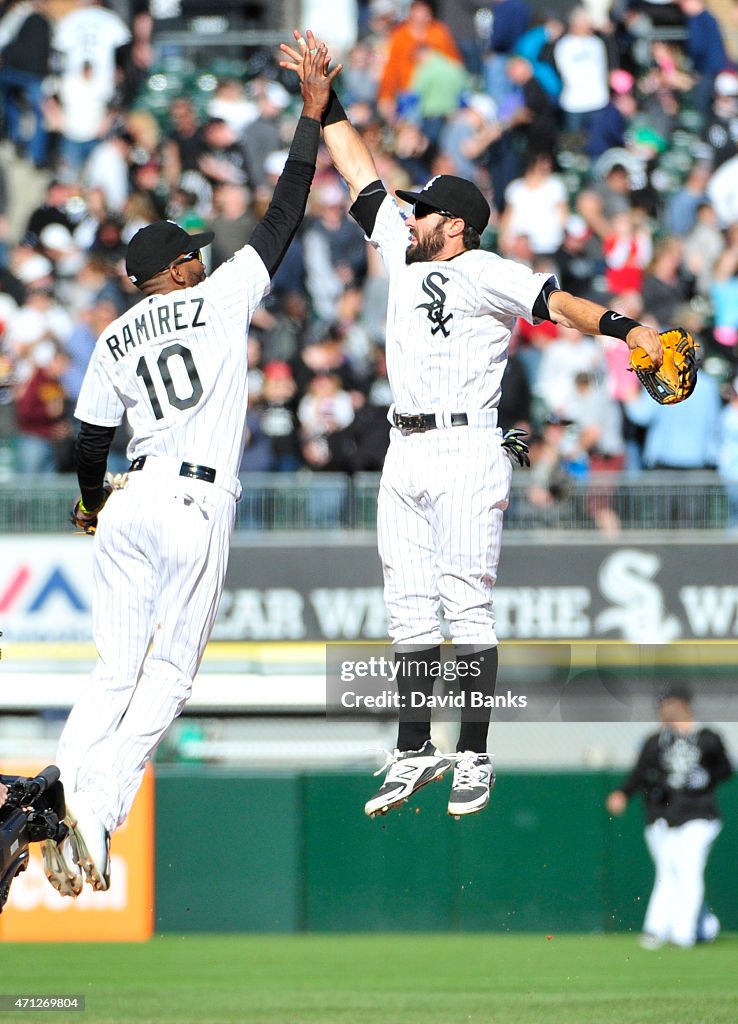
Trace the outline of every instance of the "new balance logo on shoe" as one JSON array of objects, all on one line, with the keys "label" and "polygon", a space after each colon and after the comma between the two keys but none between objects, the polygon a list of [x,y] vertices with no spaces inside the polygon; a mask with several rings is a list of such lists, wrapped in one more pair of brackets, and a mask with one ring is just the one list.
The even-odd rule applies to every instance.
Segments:
[{"label": "new balance logo on shoe", "polygon": [[386,814],[389,810],[401,804],[426,784],[441,778],[452,763],[452,759],[448,756],[441,754],[429,740],[419,751],[401,751],[396,749],[388,755],[384,765],[374,774],[378,774],[387,769],[384,781],[375,795],[365,804],[365,813],[370,817]]},{"label": "new balance logo on shoe", "polygon": [[477,813],[487,806],[495,777],[489,758],[485,753],[481,755],[471,751],[465,751],[456,755],[456,762],[448,807],[448,814],[457,818],[467,814]]}]

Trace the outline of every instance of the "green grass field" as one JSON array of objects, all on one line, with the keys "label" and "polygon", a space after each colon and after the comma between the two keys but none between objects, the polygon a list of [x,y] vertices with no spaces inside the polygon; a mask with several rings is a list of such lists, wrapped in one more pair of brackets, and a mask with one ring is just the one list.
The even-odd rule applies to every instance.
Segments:
[{"label": "green grass field", "polygon": [[721,937],[713,946],[643,952],[633,936],[511,935],[408,935],[162,936],[142,945],[0,944],[0,994],[79,994],[87,997],[84,1013],[12,1012],[0,1014],[7,1021],[39,1017],[54,1024],[300,1024],[735,1024],[738,1019],[738,937]]}]

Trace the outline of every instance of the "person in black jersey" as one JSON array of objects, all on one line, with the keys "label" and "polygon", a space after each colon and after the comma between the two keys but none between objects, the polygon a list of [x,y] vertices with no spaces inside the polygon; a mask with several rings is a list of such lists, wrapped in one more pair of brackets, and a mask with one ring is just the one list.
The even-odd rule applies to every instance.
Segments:
[{"label": "person in black jersey", "polygon": [[639,791],[643,793],[646,821],[645,838],[655,866],[655,881],[647,909],[641,943],[646,948],[657,948],[668,941],[684,948],[715,937],[719,928],[718,919],[704,908],[704,873],[710,849],[722,827],[715,791],[716,787],[732,775],[733,770],[720,735],[696,722],[689,690],[672,686],[661,695],[658,706],[661,728],[645,740],[635,765],[621,786],[608,795],[606,805],[609,812],[617,816],[624,812],[629,799]]}]

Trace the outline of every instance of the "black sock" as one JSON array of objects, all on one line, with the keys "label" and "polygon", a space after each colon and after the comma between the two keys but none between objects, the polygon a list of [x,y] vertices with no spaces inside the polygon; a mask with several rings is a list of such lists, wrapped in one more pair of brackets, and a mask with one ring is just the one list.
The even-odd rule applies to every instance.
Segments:
[{"label": "black sock", "polygon": [[492,707],[472,707],[471,694],[480,694],[482,698],[494,698],[498,664],[498,647],[480,649],[471,645],[456,645],[456,664],[465,663],[469,667],[462,677],[457,671],[458,688],[466,697],[461,716],[461,726],[456,752],[473,751],[480,754],[485,754]]},{"label": "black sock", "polygon": [[399,723],[397,743],[397,749],[404,751],[419,750],[430,737],[431,712],[426,706],[412,708],[411,703],[411,695],[413,691],[422,693],[426,698],[432,695],[437,675],[433,673],[431,666],[440,661],[440,645],[414,652],[406,649],[395,649],[395,664],[401,663],[396,682],[398,695],[404,699],[405,706],[399,708]]}]

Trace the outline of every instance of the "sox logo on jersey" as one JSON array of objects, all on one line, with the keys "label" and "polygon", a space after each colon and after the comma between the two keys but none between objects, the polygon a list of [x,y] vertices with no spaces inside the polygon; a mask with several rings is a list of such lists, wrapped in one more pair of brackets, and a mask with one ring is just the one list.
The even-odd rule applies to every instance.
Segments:
[{"label": "sox logo on jersey", "polygon": [[[446,293],[439,285],[448,283],[449,279],[439,271],[434,271],[427,275],[422,284],[423,291],[430,297],[431,301],[427,303],[420,303],[414,308],[418,309],[422,308],[426,309],[429,321],[434,325],[431,332],[435,336],[440,330],[446,338],[451,333],[445,326],[453,317],[453,313],[445,314]],[[440,284],[435,283],[440,280]]]},{"label": "sox logo on jersey", "polygon": [[[388,269],[387,366],[397,414],[434,414],[439,429],[404,434],[394,430],[379,489],[378,538],[383,567],[390,636],[395,643],[432,645],[441,641],[438,608],[442,604],[456,643],[494,645],[496,640],[491,597],[500,551],[503,511],[507,506],[512,468],[501,447],[496,411],[510,334],[518,316],[533,319],[532,307],[549,275],[531,273],[529,269],[480,250],[466,251],[451,261],[405,263],[409,232],[395,202],[387,195],[378,211],[371,235]],[[466,415],[468,427],[450,427],[454,413]],[[443,344],[451,335],[457,344]]]}]

